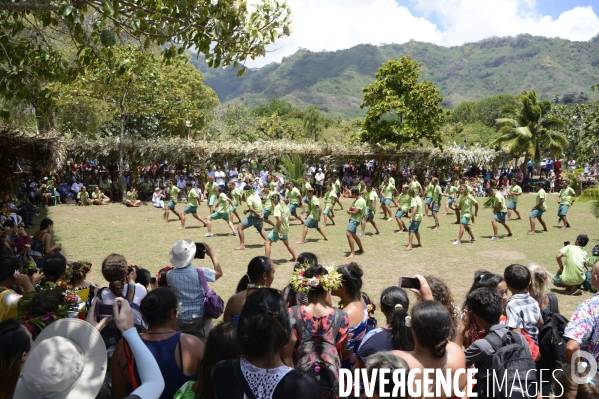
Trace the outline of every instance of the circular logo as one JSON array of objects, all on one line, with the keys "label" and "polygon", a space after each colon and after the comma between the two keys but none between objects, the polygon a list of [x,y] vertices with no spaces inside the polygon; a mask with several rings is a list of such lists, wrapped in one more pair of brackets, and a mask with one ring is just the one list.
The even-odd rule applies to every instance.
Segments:
[{"label": "circular logo", "polygon": [[571,376],[573,381],[577,384],[585,384],[594,378],[597,372],[598,367],[597,362],[591,353],[584,351],[578,350],[572,354],[572,358],[577,360],[570,369]]}]

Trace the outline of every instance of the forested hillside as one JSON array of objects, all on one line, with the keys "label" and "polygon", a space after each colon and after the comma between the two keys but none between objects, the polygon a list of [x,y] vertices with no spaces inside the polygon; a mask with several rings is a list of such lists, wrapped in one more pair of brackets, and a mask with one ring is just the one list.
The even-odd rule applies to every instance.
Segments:
[{"label": "forested hillside", "polygon": [[444,99],[443,105],[451,109],[465,100],[475,100],[502,93],[518,93],[535,87],[540,98],[552,98],[556,95],[590,93],[590,87],[597,82],[599,74],[599,37],[587,42],[573,42],[562,39],[521,35],[516,37],[494,38],[451,48],[413,41],[404,44],[372,45],[360,45],[349,49],[332,52],[312,52],[302,49],[279,64],[274,63],[257,70],[248,70],[243,77],[236,77],[236,71],[231,69],[210,70],[202,59],[193,58],[192,63],[204,73],[204,82],[215,90],[221,101],[240,102],[253,108],[273,97],[284,99],[301,108],[314,103],[331,116],[356,117],[364,114],[359,108],[362,98],[362,88],[374,81],[374,74],[384,61],[407,55],[421,63],[422,78],[430,80],[440,89]]}]

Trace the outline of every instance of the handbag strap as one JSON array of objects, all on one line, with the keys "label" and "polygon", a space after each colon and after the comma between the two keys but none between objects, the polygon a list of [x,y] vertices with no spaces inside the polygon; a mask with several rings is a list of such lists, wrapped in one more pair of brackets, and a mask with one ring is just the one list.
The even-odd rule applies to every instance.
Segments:
[{"label": "handbag strap", "polygon": [[135,378],[134,367],[134,357],[132,351],[125,338],[123,338],[123,349],[125,354],[126,360],[126,368],[129,379],[133,389],[135,391],[138,387],[137,379]]},{"label": "handbag strap", "polygon": [[242,389],[248,399],[256,399],[256,397],[249,386],[247,382],[242,374],[241,370],[240,359],[239,358],[232,360],[233,373],[238,384]]},{"label": "handbag strap", "polygon": [[205,276],[201,267],[196,269],[201,283],[205,292],[208,292],[209,290],[209,289]]}]

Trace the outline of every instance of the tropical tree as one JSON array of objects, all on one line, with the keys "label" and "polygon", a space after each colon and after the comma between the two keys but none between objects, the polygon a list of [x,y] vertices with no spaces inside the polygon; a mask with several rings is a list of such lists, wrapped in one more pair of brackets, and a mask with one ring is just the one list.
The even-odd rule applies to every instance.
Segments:
[{"label": "tropical tree", "polygon": [[[232,1],[184,0],[131,0],[127,1],[109,0],[30,0],[0,2],[0,96],[9,100],[16,99],[33,108],[40,131],[54,128],[57,83],[71,83],[100,58],[110,63],[115,54],[114,46],[132,41],[147,49],[153,46],[160,48],[167,62],[184,54],[186,50],[192,48],[199,54],[203,54],[209,66],[214,68],[231,65],[236,68],[243,66],[246,59],[265,55],[267,47],[279,38],[290,34],[291,12],[283,0]],[[120,74],[128,73],[134,65],[125,63],[124,68],[114,71]],[[5,106],[0,113],[5,119],[11,108]],[[245,71],[244,67],[239,70],[239,76]]]},{"label": "tropical tree", "polygon": [[[100,100],[106,104],[119,122],[120,143],[119,148],[119,177],[122,187],[124,203],[126,190],[122,177],[124,170],[125,135],[129,126],[147,122],[160,115],[163,126],[176,131],[188,120],[199,129],[205,125],[205,117],[217,104],[217,97],[211,89],[198,87],[201,83],[201,73],[195,70],[186,69],[176,63],[165,65],[152,53],[145,51],[140,46],[126,45],[114,47],[115,56],[103,63],[101,60],[73,83],[63,88],[63,95],[72,101],[80,97]],[[182,70],[200,75],[195,77],[184,73],[179,76]],[[197,93],[189,90],[190,86],[201,91]],[[134,136],[129,134],[133,144]],[[180,82],[180,77],[188,82]]]},{"label": "tropical tree", "polygon": [[440,130],[450,113],[439,106],[443,98],[439,95],[439,91],[432,82],[424,80],[418,81],[420,72],[418,63],[405,55],[399,60],[391,60],[382,65],[375,75],[376,82],[363,89],[364,95],[361,108],[368,108],[362,127],[361,140],[376,145],[384,145],[388,144],[398,149],[405,143],[413,142],[420,143],[422,139],[427,139],[435,146],[441,146],[441,135]]},{"label": "tropical tree", "polygon": [[284,173],[287,179],[293,181],[297,187],[301,186],[302,179],[305,175],[307,165],[303,163],[302,159],[299,154],[294,154],[292,158],[288,155],[284,155],[281,159],[281,163],[280,168]]},{"label": "tropical tree", "polygon": [[531,157],[538,165],[544,152],[549,151],[556,157],[561,156],[563,151],[568,145],[568,141],[564,134],[558,131],[562,128],[564,122],[550,113],[552,103],[548,100],[538,101],[535,90],[524,92],[518,97],[518,106],[507,105],[502,108],[503,118],[497,119],[497,123],[502,126],[498,133],[498,137],[489,143],[490,146],[498,146],[505,152],[518,158],[523,154],[526,160],[522,165],[523,169]]},{"label": "tropical tree", "polygon": [[322,129],[321,123],[321,117],[318,106],[313,105],[307,107],[304,115],[303,126],[307,133],[309,135],[314,137],[314,141],[318,141],[318,135]]}]

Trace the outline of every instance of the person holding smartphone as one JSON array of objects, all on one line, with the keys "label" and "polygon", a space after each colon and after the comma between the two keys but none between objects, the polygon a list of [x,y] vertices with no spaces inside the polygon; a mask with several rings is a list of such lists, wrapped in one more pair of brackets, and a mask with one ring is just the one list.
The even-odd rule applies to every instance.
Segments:
[{"label": "person holding smartphone", "polygon": [[[209,245],[204,243],[198,244],[186,239],[177,241],[173,246],[169,255],[171,264],[174,268],[166,273],[167,284],[177,296],[180,306],[180,313],[175,328],[187,334],[194,335],[205,343],[212,325],[212,319],[205,317],[203,304],[205,293],[198,273],[203,273],[207,282],[214,282],[223,276],[223,272],[215,253]],[[212,261],[213,269],[203,267],[199,269],[193,267],[192,262],[194,258],[202,259],[207,255]]]}]

